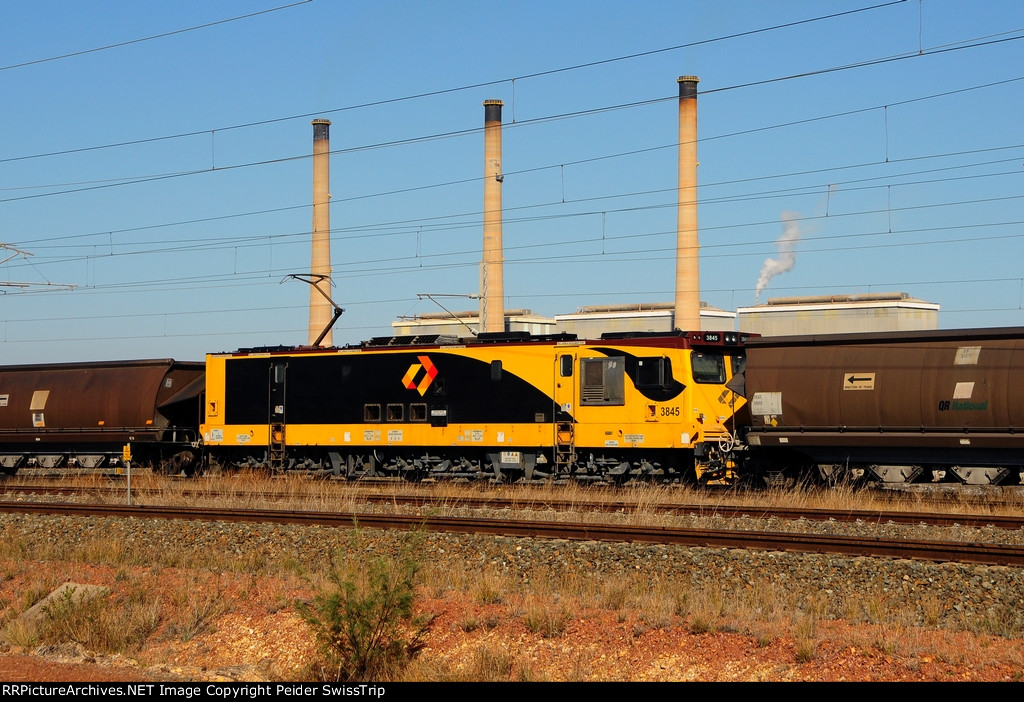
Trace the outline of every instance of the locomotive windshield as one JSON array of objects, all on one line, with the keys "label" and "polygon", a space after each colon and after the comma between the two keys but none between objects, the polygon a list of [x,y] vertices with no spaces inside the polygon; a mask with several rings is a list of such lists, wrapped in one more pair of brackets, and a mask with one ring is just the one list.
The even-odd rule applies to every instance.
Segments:
[{"label": "locomotive windshield", "polygon": [[694,381],[698,383],[709,383],[720,384],[726,381],[725,369],[725,360],[722,354],[699,351],[693,351],[691,355],[692,373]]}]

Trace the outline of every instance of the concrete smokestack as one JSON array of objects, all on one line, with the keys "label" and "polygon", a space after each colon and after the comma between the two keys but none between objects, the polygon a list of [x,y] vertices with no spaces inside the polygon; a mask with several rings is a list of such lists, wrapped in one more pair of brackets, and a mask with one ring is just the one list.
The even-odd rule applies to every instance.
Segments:
[{"label": "concrete smokestack", "polygon": [[503,332],[505,328],[504,311],[502,221],[502,198],[501,187],[503,179],[501,160],[502,153],[501,138],[501,110],[504,102],[498,100],[485,100],[483,104],[485,109],[485,139],[483,241],[483,259],[481,264],[480,287],[481,300],[480,313],[480,332]]},{"label": "concrete smokestack", "polygon": [[674,321],[675,329],[700,331],[699,253],[697,203],[697,84],[700,80],[695,76],[682,76],[677,79],[679,86],[679,125],[677,233]]},{"label": "concrete smokestack", "polygon": [[[326,119],[316,119],[311,122],[313,129],[313,208],[311,272],[313,276],[327,276],[323,279],[315,285],[330,296],[330,277],[332,273],[330,256],[329,163],[329,127],[332,123]],[[308,344],[313,345],[321,333],[332,320],[333,309],[327,298],[311,286],[310,294]],[[333,346],[333,333],[329,331],[320,344],[324,346]]]}]

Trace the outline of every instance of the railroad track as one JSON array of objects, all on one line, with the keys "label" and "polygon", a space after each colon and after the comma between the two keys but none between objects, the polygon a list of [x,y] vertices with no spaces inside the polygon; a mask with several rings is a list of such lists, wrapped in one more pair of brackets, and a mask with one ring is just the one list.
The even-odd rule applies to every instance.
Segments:
[{"label": "railroad track", "polygon": [[[874,524],[903,524],[976,528],[992,527],[1013,530],[1024,528],[1024,515],[947,514],[939,512],[773,507],[720,504],[686,504],[663,502],[636,502],[624,500],[596,500],[533,498],[526,496],[509,497],[498,495],[477,496],[393,495],[357,491],[337,495],[358,502],[418,507],[439,506],[453,508],[507,510],[519,509],[616,513],[630,514],[640,512],[682,516],[692,515],[713,517],[824,521],[859,522]],[[123,499],[125,490],[106,487],[68,487],[17,485],[1,485],[0,500],[9,494],[56,495],[60,496],[91,495]],[[253,498],[253,493],[234,490],[185,490],[176,493],[178,497],[212,499]],[[256,497],[270,503],[301,498],[300,493],[260,492]],[[133,489],[134,499],[158,497],[166,494],[165,490],[158,488]]]},{"label": "railroad track", "polygon": [[756,531],[675,528],[456,517],[425,517],[417,515],[389,515],[350,512],[346,513],[153,506],[101,505],[32,502],[0,503],[0,513],[36,514],[69,516],[277,523],[344,528],[351,527],[494,535],[513,537],[683,545],[693,547],[732,548],[818,553],[1016,566],[1024,566],[1024,547],[995,544],[982,544]]}]

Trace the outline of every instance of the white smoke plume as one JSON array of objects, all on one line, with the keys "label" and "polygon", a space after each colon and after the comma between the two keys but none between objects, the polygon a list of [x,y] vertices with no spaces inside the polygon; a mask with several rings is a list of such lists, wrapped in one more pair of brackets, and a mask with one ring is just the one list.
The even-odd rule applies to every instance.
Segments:
[{"label": "white smoke plume", "polygon": [[800,238],[801,234],[798,222],[799,213],[792,211],[785,211],[780,215],[783,223],[783,233],[776,242],[779,252],[778,258],[768,258],[763,263],[757,283],[755,294],[755,304],[759,303],[760,295],[773,277],[793,269],[796,260],[795,247]]}]

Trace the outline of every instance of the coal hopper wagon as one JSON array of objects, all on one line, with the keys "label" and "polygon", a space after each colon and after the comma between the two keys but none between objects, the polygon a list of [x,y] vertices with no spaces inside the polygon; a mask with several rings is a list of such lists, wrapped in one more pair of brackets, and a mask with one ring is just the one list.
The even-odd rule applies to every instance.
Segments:
[{"label": "coal hopper wagon", "polygon": [[762,476],[811,472],[829,480],[850,478],[889,483],[916,482],[953,482],[969,484],[1021,484],[1024,480],[1024,327],[758,338],[748,339],[743,393],[749,401],[741,421],[749,456],[743,471]]},{"label": "coal hopper wagon", "polygon": [[124,459],[124,446],[129,444],[133,463],[175,473],[191,473],[203,463],[198,431],[204,387],[204,364],[161,359],[132,361],[0,366],[0,470],[11,475],[21,468],[67,468],[100,469],[119,466]]}]

